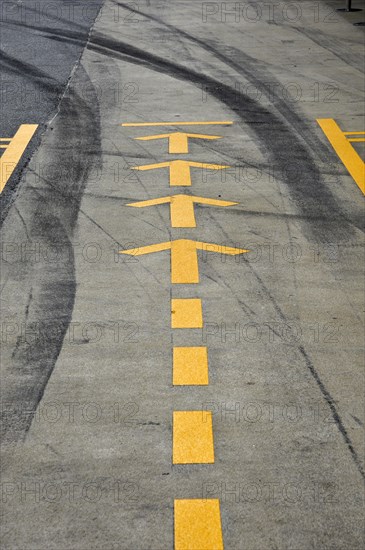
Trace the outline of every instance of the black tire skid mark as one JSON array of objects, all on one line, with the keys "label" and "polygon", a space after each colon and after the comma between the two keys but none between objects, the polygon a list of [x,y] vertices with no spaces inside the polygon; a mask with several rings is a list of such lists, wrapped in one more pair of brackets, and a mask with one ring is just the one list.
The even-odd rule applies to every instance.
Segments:
[{"label": "black tire skid mark", "polygon": [[[319,375],[303,346],[299,346],[298,349],[299,352],[303,358],[308,369],[315,381],[323,397],[330,409],[333,418],[341,434],[355,464],[361,476],[365,479],[365,472],[351,439],[344,425],[336,406],[335,401],[331,395],[322,381]],[[268,295],[270,300],[273,302],[275,309],[279,311],[281,317],[285,320],[285,316],[257,273],[255,271],[255,276],[259,279],[260,284]],[[320,222],[319,225],[321,232],[321,225],[323,221],[322,212],[318,212],[312,213],[312,208],[309,213],[306,211],[302,213],[305,218],[310,215],[310,220],[313,224],[313,216],[318,218]],[[208,88],[210,94],[216,96],[217,94],[217,88],[213,86],[210,89]],[[103,45],[110,49],[109,39],[106,46],[105,41]],[[194,74],[195,79],[190,80],[195,83],[198,75]],[[127,50],[130,49],[135,50],[135,48],[127,45]],[[349,226],[347,231],[352,232],[352,228]],[[261,81],[255,77],[257,84]],[[137,13],[142,13],[137,10],[131,10]],[[161,21],[156,18],[151,18],[162,23]],[[181,32],[174,27],[172,28],[178,32]],[[99,39],[97,42],[103,41],[105,39]],[[230,105],[223,100],[223,102],[227,104],[228,108]],[[313,140],[313,144],[317,141],[316,138]],[[322,150],[326,151],[325,150],[320,142]],[[299,122],[301,120],[297,118],[296,122]],[[267,140],[264,140],[266,146],[267,144]],[[165,62],[169,65],[172,64],[169,62]],[[150,57],[152,56],[147,56],[147,61]],[[124,5],[122,4],[118,2],[118,5]],[[203,41],[198,40],[200,44]],[[305,197],[305,200],[308,200],[308,197]],[[215,80],[213,84],[217,84]],[[314,230],[314,234],[318,233]],[[237,95],[236,89],[234,91]],[[233,90],[230,88],[231,93]],[[332,199],[333,195],[330,194]],[[179,69],[183,69],[180,66]],[[176,77],[176,74],[172,75]],[[344,218],[341,220],[344,222]],[[236,111],[235,107],[233,110]],[[247,76],[245,71],[245,76]],[[242,96],[244,94],[239,94]],[[298,116],[295,114],[296,118]],[[291,190],[289,186],[289,191]],[[321,236],[321,233],[318,235]],[[301,210],[303,211],[303,207]],[[171,27],[170,25],[167,26]]]},{"label": "black tire skid mark", "polygon": [[[145,65],[152,70],[164,73],[207,89],[212,96],[224,103],[239,116],[244,123],[250,125],[259,140],[259,146],[264,153],[269,152],[271,165],[277,166],[290,195],[301,213],[300,217],[307,221],[301,225],[307,238],[319,242],[349,241],[355,237],[356,229],[364,231],[365,222],[361,214],[350,220],[324,181],[311,156],[316,154],[332,164],[338,160],[334,153],[327,148],[325,144],[303,126],[304,130],[300,128],[300,118],[291,110],[291,117],[286,105],[277,97],[274,105],[289,124],[295,124],[296,132],[300,131],[301,137],[297,136],[295,131],[291,131],[280,118],[248,96],[208,76],[202,75],[127,44],[93,33],[88,44],[89,49],[133,63]],[[236,70],[241,71],[248,80],[252,79],[251,73],[205,42],[159,19],[119,2],[114,2],[119,6],[150,19],[193,41]],[[63,42],[80,43],[79,33],[72,31],[59,31],[43,26],[32,26],[49,37]],[[301,139],[311,144],[313,151],[309,151]],[[13,23],[17,25],[26,26],[22,23]],[[255,77],[254,82],[261,82]],[[318,223],[312,222],[319,219]]]},{"label": "black tire skid mark", "polygon": [[[281,120],[253,99],[241,93],[234,101],[238,91],[210,77],[198,74],[146,52],[145,65],[154,70],[169,74],[169,62],[172,76],[206,87],[211,95],[224,103],[241,117],[243,123],[252,124],[251,128],[259,138],[262,152],[269,151],[271,163],[278,168],[293,200],[301,212],[301,218],[308,221],[303,225],[306,236],[319,242],[348,241],[355,237],[355,229],[364,231],[365,220],[361,214],[349,219],[346,213],[323,180],[311,157],[311,153],[300,140],[295,132],[291,132]],[[262,82],[252,71],[252,65],[256,60],[238,51],[251,66],[251,72],[217,50],[212,45],[153,16],[120,2],[114,2],[115,4],[158,23],[199,45],[242,74],[250,81],[257,84]],[[303,140],[310,144],[312,151],[327,162],[338,161],[337,157],[313,134],[305,126],[298,115],[276,96],[274,105],[288,123],[293,125]],[[94,33],[87,48],[96,50],[107,55],[113,52],[114,58],[118,53],[129,55],[134,48],[134,64],[142,63],[144,51],[100,35],[98,39]],[[79,43],[80,38],[77,32],[56,30],[50,27],[40,26],[31,26],[51,38],[64,42]],[[266,117],[266,123],[262,120],[249,120],[245,113],[245,104],[250,105],[249,111],[254,112],[255,107],[261,118]],[[155,58],[155,65],[148,65],[150,57]],[[27,27],[25,23],[12,22],[11,24]],[[300,168],[292,173],[287,172],[294,166]],[[165,71],[159,61],[165,62]],[[185,75],[179,75],[179,70],[185,71]],[[287,154],[291,147],[293,156]],[[320,220],[315,225],[312,220]],[[103,52],[103,47],[109,51]]]},{"label": "black tire skid mark", "polygon": [[[86,32],[86,25],[82,25],[71,20],[71,18],[67,19],[63,17],[60,17],[59,13],[53,14],[47,9],[47,20],[52,19],[56,24],[63,23],[68,26],[71,25],[78,28],[80,32]],[[37,17],[39,14],[39,5],[33,8],[27,4],[24,11],[34,13]],[[10,25],[18,22],[9,20],[5,22]],[[31,25],[26,25],[31,29],[34,27]],[[27,18],[23,16],[23,21],[27,19]]]},{"label": "black tire skid mark", "polygon": [[[336,402],[322,380],[310,357],[303,344],[295,347],[296,351],[300,354],[311,376],[317,385],[322,396],[330,410],[333,419],[348,449],[357,469],[362,477],[365,479],[365,471],[363,465],[337,408]],[[257,281],[267,299],[272,305],[278,316],[284,324],[287,324],[287,319],[283,311],[273,295],[257,271],[244,254],[243,261]],[[224,235],[228,243],[230,241],[229,237],[222,226],[214,220]],[[248,315],[253,323],[257,321],[249,312]],[[239,297],[229,288],[239,303]],[[240,305],[247,316],[246,307],[240,304]],[[209,215],[213,217],[211,210]],[[276,336],[280,336],[277,332]]]},{"label": "black tire skid mark", "polygon": [[[244,123],[249,125],[260,141],[269,156],[270,162],[279,167],[290,194],[300,212],[301,217],[309,222],[304,225],[308,238],[321,242],[347,241],[354,237],[355,231],[344,215],[331,192],[324,184],[320,174],[305,146],[283,121],[253,100],[229,86],[221,83],[210,77],[196,72],[130,45],[122,43],[99,34],[94,33],[88,48],[124,60],[199,86],[206,86],[211,95],[223,103],[239,117]],[[294,176],[287,173],[289,158],[291,165],[299,167]]]},{"label": "black tire skid mark", "polygon": [[[6,372],[6,380],[10,381],[3,393],[2,400],[6,405],[3,412],[1,424],[2,431],[1,436],[2,442],[14,442],[24,439],[62,347],[65,335],[72,317],[76,288],[73,245],[71,241],[78,215],[81,200],[89,173],[101,157],[99,109],[97,96],[85,71],[80,65],[68,93],[61,102],[59,114],[53,130],[52,142],[61,144],[50,149],[49,163],[63,169],[56,172],[50,185],[34,187],[25,185],[22,191],[21,200],[26,202],[28,226],[27,230],[33,243],[39,244],[42,250],[61,250],[62,254],[56,256],[56,261],[49,261],[41,253],[39,263],[19,267],[25,271],[24,282],[30,287],[28,305],[22,321],[30,331],[37,327],[39,337],[25,341],[20,336],[13,352],[13,359]],[[75,92],[75,85],[82,80],[88,83],[88,103]],[[15,263],[11,268],[15,274],[19,266]],[[24,403],[30,414],[24,413]]]},{"label": "black tire skid mark", "polygon": [[2,66],[7,70],[27,77],[30,81],[35,81],[52,92],[55,86],[51,84],[44,81],[46,80],[53,80],[54,82],[58,82],[53,78],[51,77],[45,72],[34,65],[20,60],[6,53],[0,49],[0,66]]},{"label": "black tire skid mark", "polygon": [[[267,98],[272,98],[272,104],[285,119],[288,123],[292,125],[305,142],[325,160],[328,160],[328,150],[315,134],[313,134],[305,123],[295,111],[293,106],[289,107],[287,102],[280,98],[274,89],[270,89],[263,79],[267,77],[267,73],[260,69],[267,67],[264,63],[231,46],[226,46],[226,53],[222,53],[218,48],[218,42],[213,40],[208,41],[204,41],[184,31],[173,25],[166,23],[158,17],[153,16],[132,8],[121,2],[114,2],[119,6],[141,15],[167,28],[172,32],[177,34],[198,45],[243,76],[253,85],[264,90]],[[275,78],[273,74],[269,72],[271,81],[280,86],[281,84],[279,80]]]},{"label": "black tire skid mark", "polygon": [[[355,449],[338,412],[334,400],[331,396],[321,380],[317,371],[303,348],[298,348],[309,370],[317,384],[324,398],[330,409],[335,422],[350,452],[356,466],[362,477],[365,477],[365,473]],[[133,62],[146,66],[150,68],[152,61],[156,62],[155,56],[138,50],[138,57],[136,61],[135,57],[136,53],[136,48],[130,46],[122,45],[122,59],[128,59],[133,54]],[[190,77],[190,81],[195,82],[200,82],[204,78],[199,75],[193,74],[182,67],[173,65],[174,72],[172,76],[186,80],[184,79],[187,72]],[[90,48],[100,50],[99,44],[102,43],[102,48],[115,49],[115,40],[111,45],[110,40],[98,35],[93,37]],[[313,223],[313,216],[317,216],[320,219],[319,230],[323,232],[323,212],[311,213],[310,221]],[[157,70],[166,71],[162,70],[167,66],[170,70],[172,64],[158,58]],[[238,91],[230,89],[227,92],[228,99],[231,94],[233,100]],[[307,216],[310,214],[306,212],[302,216]],[[264,285],[261,279],[259,284]],[[334,226],[329,226],[332,231]],[[213,80],[208,77],[204,77],[206,79]],[[125,50],[130,53],[125,54]],[[254,114],[254,119],[256,113],[252,110]],[[259,123],[256,118],[255,123]],[[353,229],[349,227],[349,232]],[[215,91],[212,91],[213,96]]]},{"label": "black tire skid mark", "polygon": [[[222,88],[220,83],[210,77],[197,75],[197,74],[182,67],[150,54],[146,54],[141,50],[119,42],[111,40],[99,35],[98,37],[93,36],[89,48],[99,51],[107,55],[111,53],[120,58],[136,64],[140,64],[148,67],[154,70],[168,74],[176,78],[189,81],[195,84],[212,84],[210,91],[211,95],[214,95],[234,111],[239,113],[239,117],[243,111],[239,111],[243,101],[250,106],[246,109],[254,120],[247,120],[247,114],[244,123],[258,124],[253,128],[260,138],[261,135],[260,131],[260,124],[264,125],[266,121],[258,119],[255,107],[260,110],[260,118],[266,115],[272,119],[273,115],[242,94],[240,102],[230,101],[237,92],[228,86],[225,86],[224,95],[214,93],[214,86]],[[326,208],[323,213],[321,209],[315,208],[315,212],[307,208],[301,217],[310,220],[316,219],[320,221],[328,221],[328,217],[333,215],[333,211]],[[319,240],[323,241],[323,227],[312,227],[312,232]],[[54,35],[54,39],[79,41],[76,36],[63,37]],[[283,128],[278,119],[274,116],[274,121],[278,127],[274,133]],[[319,197],[315,189],[314,199],[326,200],[326,197]],[[333,195],[327,190],[326,194],[331,197],[330,206],[333,206]],[[340,212],[338,215],[338,221],[343,223],[345,221]],[[318,178],[318,182],[322,183],[319,178],[316,168],[311,170]],[[338,229],[337,224],[334,227],[331,223],[326,229]],[[308,202],[308,187],[305,194],[306,199]],[[328,242],[328,237],[325,235],[324,242]],[[350,233],[350,227],[346,227],[347,233]],[[340,235],[344,236],[341,230]],[[264,140],[266,145],[268,140]]]},{"label": "black tire skid mark", "polygon": [[23,28],[27,30],[34,30],[40,33],[49,39],[54,39],[60,41],[72,43],[85,43],[85,39],[80,35],[80,32],[66,29],[55,28],[47,26],[32,24],[34,25],[29,25],[23,22],[17,21],[9,21],[6,25],[12,26],[19,27]]},{"label": "black tire skid mark", "polygon": [[[204,41],[168,23],[157,17],[133,8],[121,2],[113,1],[117,5],[157,23],[200,46],[250,81],[254,86],[261,87],[268,98],[271,98],[272,104],[311,149],[322,161],[332,166],[339,161],[332,149],[325,145],[312,131],[306,122],[301,119],[299,111],[298,113],[276,94],[274,90],[270,90],[268,86],[262,83],[267,76],[267,72],[259,68],[262,63],[241,51],[231,47],[227,47],[227,51],[231,52],[232,58],[222,53],[212,41]],[[335,199],[331,192],[331,204],[348,224],[363,232],[365,227],[365,221],[361,211],[354,216],[353,212],[348,216]],[[305,203],[308,199],[308,193],[304,190],[299,198],[296,189],[296,194],[293,198]],[[275,84],[281,84],[270,72],[270,78]],[[324,181],[318,181],[320,187],[324,186]],[[287,181],[289,192],[291,192],[290,183]],[[264,154],[266,144],[262,148]],[[244,59],[244,65],[240,62]],[[327,194],[322,200],[326,200]],[[335,169],[336,174],[340,173]],[[329,237],[328,241],[333,240]]]},{"label": "black tire skid mark", "polygon": [[[64,86],[59,82],[48,75],[44,71],[40,70],[33,64],[23,62],[7,54],[0,50],[0,63],[8,72],[16,74],[26,75],[28,81],[47,93],[57,94],[57,103],[61,96]],[[24,155],[16,167],[10,179],[0,195],[0,228],[4,222],[11,206],[15,200],[18,182],[22,174],[29,163],[30,159],[28,146],[25,151]],[[32,149],[35,151],[40,144],[43,125],[39,123],[39,127],[32,139]]]},{"label": "black tire skid mark", "polygon": [[350,53],[343,48],[339,41],[322,32],[317,29],[314,31],[306,29],[299,27],[293,27],[297,32],[305,36],[310,40],[322,48],[328,51],[341,60],[355,69],[364,74],[364,69],[353,57]]}]

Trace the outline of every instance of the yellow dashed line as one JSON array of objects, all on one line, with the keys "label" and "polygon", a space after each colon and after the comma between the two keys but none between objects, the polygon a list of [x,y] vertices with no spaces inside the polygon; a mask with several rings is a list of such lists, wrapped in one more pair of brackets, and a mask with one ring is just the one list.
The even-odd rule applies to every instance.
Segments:
[{"label": "yellow dashed line", "polygon": [[[223,550],[223,542],[219,500],[187,500],[175,500],[175,529],[174,534],[175,550]],[[173,464],[213,464],[215,459],[212,415],[210,411],[195,411],[173,411],[172,458]],[[120,254],[142,255],[171,249],[171,284],[195,284],[199,282],[198,251],[235,255],[246,253],[248,250],[187,239],[179,239],[165,242],[128,250],[121,250]],[[173,386],[209,385],[208,351],[206,346],[173,347]],[[195,203],[223,207],[238,204],[235,202],[189,195],[179,194],[127,204],[128,206],[138,208],[164,204],[170,204],[171,228],[196,228],[194,207]],[[191,168],[198,168],[210,170],[222,170],[230,167],[226,165],[205,163],[183,160],[170,161],[131,167],[141,171],[169,168],[169,186],[191,186]],[[198,298],[172,298],[171,303],[171,329],[197,329],[203,327],[202,301]],[[169,154],[186,154],[189,150],[189,139],[205,139],[214,140],[223,137],[218,136],[180,132],[172,132],[133,138],[142,141],[168,139]],[[125,123],[121,126],[144,126],[226,124],[232,124],[228,121],[210,122]]]},{"label": "yellow dashed line", "polygon": [[171,328],[202,328],[203,324],[202,303],[201,299],[172,299],[171,304]]},{"label": "yellow dashed line", "polygon": [[9,144],[2,146],[5,150],[0,159],[0,194],[17,165],[26,148],[38,127],[38,124],[21,124],[13,138],[2,138],[1,141],[9,141]]},{"label": "yellow dashed line", "polygon": [[212,419],[212,413],[204,411],[173,411],[173,464],[214,463],[214,449]]},{"label": "yellow dashed line", "polygon": [[344,136],[349,135],[363,134],[365,132],[346,132],[344,133],[333,119],[317,119],[317,121],[329,141],[339,157],[354,180],[363,193],[365,194],[365,164],[353,147],[349,141],[351,141]]}]

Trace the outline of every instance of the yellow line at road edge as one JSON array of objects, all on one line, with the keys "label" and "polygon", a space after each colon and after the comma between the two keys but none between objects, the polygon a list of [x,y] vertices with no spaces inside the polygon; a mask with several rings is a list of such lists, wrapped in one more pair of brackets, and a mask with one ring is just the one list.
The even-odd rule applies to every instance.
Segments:
[{"label": "yellow line at road edge", "polygon": [[38,124],[21,124],[18,130],[6,148],[0,159],[0,193],[1,193],[10,177],[15,169],[21,157],[38,127]]},{"label": "yellow line at road edge", "polygon": [[356,183],[362,192],[365,194],[365,165],[363,161],[351,144],[335,121],[334,119],[317,119],[318,123],[337,154]]}]

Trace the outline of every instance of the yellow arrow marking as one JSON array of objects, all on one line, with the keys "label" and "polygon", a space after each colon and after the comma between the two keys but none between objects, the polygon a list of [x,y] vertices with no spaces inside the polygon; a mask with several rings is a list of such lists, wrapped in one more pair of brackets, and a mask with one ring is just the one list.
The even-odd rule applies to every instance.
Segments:
[{"label": "yellow arrow marking", "polygon": [[170,126],[203,125],[232,125],[234,121],[191,121],[187,122],[177,121],[171,122],[153,122],[131,123],[123,123],[119,125],[126,127],[134,127],[155,126]]},{"label": "yellow arrow marking", "polygon": [[34,134],[38,126],[37,124],[21,124],[18,130],[12,138],[2,138],[1,141],[9,141],[9,144],[0,146],[5,149],[5,150],[0,159],[0,194],[14,170],[26,148]]},{"label": "yellow arrow marking", "polygon": [[223,136],[208,135],[191,133],[179,132],[172,133],[146,136],[135,138],[133,139],[144,141],[160,139],[164,139],[165,138],[169,140],[169,154],[179,154],[188,153],[188,138],[214,140],[219,139]]},{"label": "yellow arrow marking", "polygon": [[175,329],[178,328],[203,328],[202,302],[201,299],[187,299],[171,299],[171,327]]},{"label": "yellow arrow marking", "polygon": [[223,541],[219,499],[176,499],[174,502],[174,550],[223,550]]},{"label": "yellow arrow marking", "polygon": [[197,203],[224,207],[239,204],[236,202],[228,201],[179,194],[177,195],[142,201],[128,204],[127,206],[136,207],[144,207],[167,203],[170,203],[171,227],[182,227],[187,228],[192,227],[196,227],[196,224],[194,212],[194,203]]},{"label": "yellow arrow marking", "polygon": [[208,376],[208,356],[206,347],[173,347],[173,385],[208,385],[209,381]]},{"label": "yellow arrow marking", "polygon": [[173,411],[173,464],[213,463],[214,463],[214,450],[213,437],[212,414],[210,411],[203,415],[201,411]]},{"label": "yellow arrow marking", "polygon": [[317,119],[317,121],[329,141],[339,157],[354,180],[363,193],[365,194],[365,164],[353,147],[349,141],[345,136],[346,135],[362,134],[364,132],[348,132],[344,133],[333,119]]},{"label": "yellow arrow marking", "polygon": [[208,252],[212,252],[230,255],[246,254],[249,250],[224,246],[216,244],[183,239],[167,242],[132,249],[119,251],[119,253],[136,256],[171,249],[171,283],[190,284],[199,283],[199,274],[198,267],[197,250],[204,250]]},{"label": "yellow arrow marking", "polygon": [[170,186],[191,186],[191,179],[190,168],[193,167],[212,170],[220,170],[229,168],[230,166],[189,161],[181,160],[174,160],[172,161],[159,163],[132,167],[133,170],[139,170],[143,171],[169,167],[170,173],[169,175],[170,179]]}]

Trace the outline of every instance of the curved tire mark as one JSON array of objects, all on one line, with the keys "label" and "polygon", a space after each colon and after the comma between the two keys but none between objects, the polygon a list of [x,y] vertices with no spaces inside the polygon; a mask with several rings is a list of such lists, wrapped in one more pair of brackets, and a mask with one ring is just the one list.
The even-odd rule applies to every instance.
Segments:
[{"label": "curved tire mark", "polygon": [[[97,96],[92,90],[90,80],[81,66],[74,78],[68,95],[63,98],[58,116],[42,149],[47,165],[57,167],[55,173],[47,179],[40,177],[40,184],[36,185],[25,183],[20,191],[16,205],[22,219],[27,221],[26,231],[14,210],[14,217],[9,216],[4,229],[12,235],[26,234],[27,245],[32,249],[36,244],[42,250],[61,250],[53,262],[43,252],[37,262],[22,259],[8,266],[10,277],[28,288],[29,298],[24,312],[18,316],[29,332],[36,331],[37,338],[19,336],[13,351],[11,363],[7,367],[3,376],[2,401],[7,405],[2,415],[2,441],[12,442],[23,439],[31,425],[32,419],[54,367],[72,316],[76,287],[72,238],[85,185],[91,170],[101,156],[100,137],[100,127]],[[88,84],[87,102],[78,96],[75,89],[80,81]],[[25,414],[24,408],[32,414]]]}]

